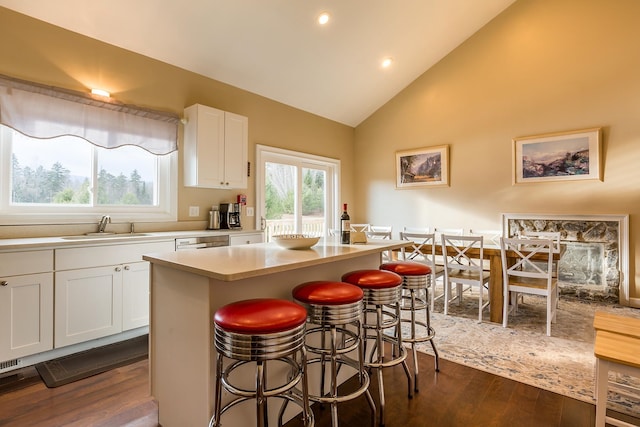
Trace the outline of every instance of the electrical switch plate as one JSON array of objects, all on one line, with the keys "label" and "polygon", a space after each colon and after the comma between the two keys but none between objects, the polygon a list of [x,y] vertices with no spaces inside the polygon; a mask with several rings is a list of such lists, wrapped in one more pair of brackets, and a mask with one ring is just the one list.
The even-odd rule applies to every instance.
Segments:
[{"label": "electrical switch plate", "polygon": [[246,213],[247,217],[253,217],[254,215],[254,208],[252,207],[247,207],[246,209]]},{"label": "electrical switch plate", "polygon": [[199,206],[189,206],[189,216],[191,217],[195,217],[199,216]]}]

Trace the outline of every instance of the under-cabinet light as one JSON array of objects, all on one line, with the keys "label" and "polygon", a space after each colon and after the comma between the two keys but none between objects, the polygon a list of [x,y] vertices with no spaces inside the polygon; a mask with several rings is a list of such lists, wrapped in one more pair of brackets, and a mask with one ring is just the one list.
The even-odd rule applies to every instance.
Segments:
[{"label": "under-cabinet light", "polygon": [[101,89],[91,89],[91,92],[92,94],[106,97],[110,97],[110,93],[108,91]]}]

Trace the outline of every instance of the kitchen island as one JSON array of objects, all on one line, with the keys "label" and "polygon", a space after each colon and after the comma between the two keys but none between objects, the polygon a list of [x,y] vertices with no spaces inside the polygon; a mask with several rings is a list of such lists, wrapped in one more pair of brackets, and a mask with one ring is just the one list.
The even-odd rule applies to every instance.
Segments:
[{"label": "kitchen island", "polygon": [[[382,252],[401,248],[407,242],[388,240],[375,240],[361,245],[342,245],[330,238],[307,250],[288,250],[271,243],[189,250],[168,253],[143,255],[143,259],[151,263],[150,317],[150,374],[151,394],[157,400],[159,408],[159,422],[163,427],[186,426],[206,426],[213,411],[216,354],[213,344],[213,315],[218,308],[231,302],[251,298],[274,297],[291,299],[291,290],[300,283],[315,280],[339,280],[343,274],[351,270],[380,267]],[[239,418],[227,419],[226,425],[252,425],[248,420],[254,416],[254,410],[232,415]]]}]

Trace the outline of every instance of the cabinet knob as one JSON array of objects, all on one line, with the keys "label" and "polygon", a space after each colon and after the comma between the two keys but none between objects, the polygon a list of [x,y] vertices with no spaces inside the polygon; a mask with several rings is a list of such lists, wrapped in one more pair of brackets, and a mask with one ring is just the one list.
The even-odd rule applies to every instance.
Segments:
[{"label": "cabinet knob", "polygon": [[126,270],[130,270],[130,266],[129,265],[125,265],[127,266],[124,266],[125,271]]},{"label": "cabinet knob", "polygon": [[1,281],[0,284],[0,286],[6,286],[8,285],[8,281]]},{"label": "cabinet knob", "polygon": [[121,267],[117,266],[119,267],[115,267],[115,271],[117,272],[120,272],[121,271]]}]

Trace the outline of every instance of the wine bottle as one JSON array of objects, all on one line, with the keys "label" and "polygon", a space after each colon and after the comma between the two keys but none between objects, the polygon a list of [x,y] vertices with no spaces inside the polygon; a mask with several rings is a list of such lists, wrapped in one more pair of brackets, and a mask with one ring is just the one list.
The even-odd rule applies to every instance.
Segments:
[{"label": "wine bottle", "polygon": [[343,210],[342,214],[340,218],[340,228],[341,244],[350,244],[350,217],[347,211],[347,206],[346,202],[343,206]]}]

